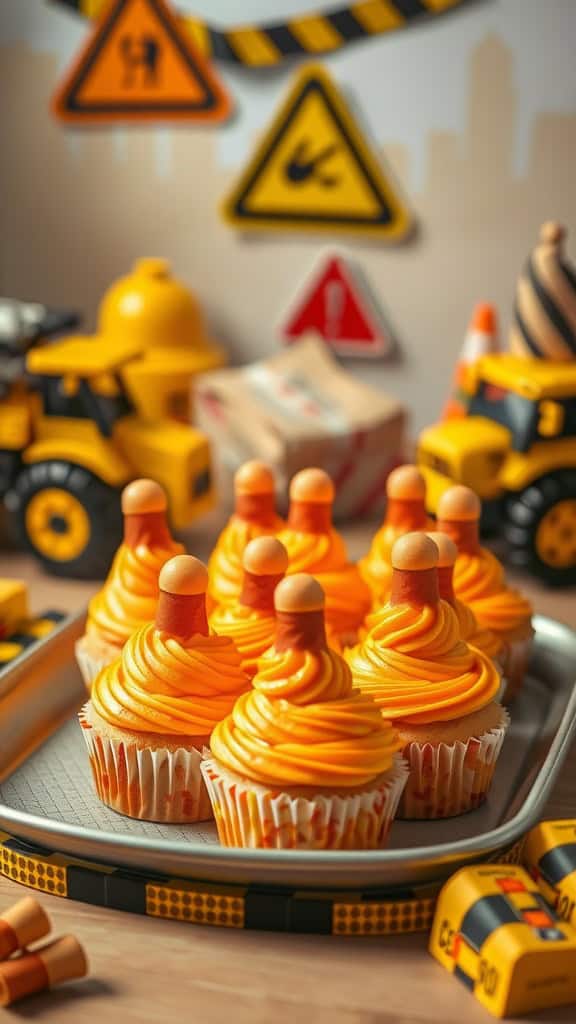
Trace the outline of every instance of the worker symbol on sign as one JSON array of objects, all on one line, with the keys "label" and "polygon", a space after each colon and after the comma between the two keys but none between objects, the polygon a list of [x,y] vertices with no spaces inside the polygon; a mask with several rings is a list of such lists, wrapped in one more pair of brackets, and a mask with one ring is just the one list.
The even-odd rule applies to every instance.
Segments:
[{"label": "worker symbol on sign", "polygon": [[165,0],[111,0],[106,3],[91,35],[54,97],[53,110],[60,119],[71,124],[100,124],[119,121],[182,121],[217,122],[227,118],[231,108],[230,100],[209,62],[196,47],[189,33]]},{"label": "worker symbol on sign", "polygon": [[158,77],[159,65],[162,51],[157,39],[153,36],[145,35],[139,39],[127,34],[120,39],[120,53],[126,69],[123,84],[126,89],[132,88],[141,83],[147,86],[153,86],[158,84]]}]

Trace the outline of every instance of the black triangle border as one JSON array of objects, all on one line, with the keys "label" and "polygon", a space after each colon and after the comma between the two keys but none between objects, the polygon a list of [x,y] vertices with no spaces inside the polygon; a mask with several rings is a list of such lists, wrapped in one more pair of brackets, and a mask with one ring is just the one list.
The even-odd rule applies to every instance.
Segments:
[{"label": "black triangle border", "polygon": [[[312,75],[307,81],[292,107],[287,118],[281,123],[266,147],[266,151],[244,186],[241,193],[230,207],[232,215],[238,219],[249,220],[255,222],[263,221],[285,223],[318,225],[383,226],[393,224],[397,215],[384,196],[371,170],[366,164],[362,154],[358,151],[347,127],[333,103],[331,97],[320,78]],[[319,93],[355,159],[381,208],[381,215],[377,218],[315,213],[303,214],[292,212],[284,214],[277,211],[263,211],[255,212],[247,210],[245,205],[257,181],[260,177],[276,147],[297,116],[304,102],[312,91]]]},{"label": "black triangle border", "polygon": [[197,104],[187,101],[183,103],[169,102],[155,103],[149,100],[138,103],[85,104],[78,101],[77,96],[101,53],[118,20],[124,11],[125,0],[121,0],[111,11],[87,55],[65,89],[62,99],[62,106],[67,112],[77,114],[140,114],[145,112],[156,113],[204,112],[216,109],[219,104],[219,99],[201,70],[196,65],[189,50],[183,43],[179,33],[175,31],[171,21],[165,18],[163,9],[158,5],[157,0],[146,0],[186,64],[193,72],[196,79],[201,85],[204,91],[204,101]]}]

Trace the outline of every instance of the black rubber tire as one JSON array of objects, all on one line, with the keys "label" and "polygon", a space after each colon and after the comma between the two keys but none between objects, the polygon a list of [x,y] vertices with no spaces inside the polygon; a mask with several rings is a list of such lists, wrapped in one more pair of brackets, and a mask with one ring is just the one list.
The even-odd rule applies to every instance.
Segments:
[{"label": "black rubber tire", "polygon": [[552,586],[566,587],[576,585],[576,558],[573,566],[557,569],[541,560],[536,547],[536,536],[539,525],[543,517],[554,505],[563,500],[576,500],[576,469],[569,469],[549,474],[535,481],[523,491],[509,497],[507,501],[504,534],[507,544],[509,561],[518,566]]},{"label": "black rubber tire", "polygon": [[[83,579],[100,579],[106,575],[115,552],[121,542],[123,529],[120,496],[120,491],[106,484],[83,467],[61,460],[38,463],[24,467],[5,499],[12,527],[22,545],[30,551],[52,575]],[[89,518],[90,532],[88,542],[79,556],[69,561],[52,560],[36,548],[26,529],[26,509],[32,498],[40,492],[53,486],[69,492],[81,503]]]}]

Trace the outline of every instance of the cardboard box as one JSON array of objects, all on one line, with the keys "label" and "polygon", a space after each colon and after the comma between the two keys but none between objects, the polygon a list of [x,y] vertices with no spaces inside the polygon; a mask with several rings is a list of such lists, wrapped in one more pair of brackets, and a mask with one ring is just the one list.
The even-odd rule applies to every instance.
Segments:
[{"label": "cardboard box", "polygon": [[566,820],[543,821],[531,831],[526,838],[522,853],[523,861],[545,898],[555,910],[559,917],[567,921],[576,929],[576,820]]},{"label": "cardboard box", "polygon": [[196,382],[197,425],[213,440],[215,457],[230,475],[246,459],[259,458],[269,463],[276,472],[281,501],[285,503],[290,478],[299,470],[310,465],[322,466],[331,476],[336,486],[335,516],[341,519],[373,514],[383,506],[387,474],[404,458],[406,410],[398,400],[364,385],[343,369],[333,358],[322,341],[308,337],[269,359],[240,368],[225,369],[202,375]]}]

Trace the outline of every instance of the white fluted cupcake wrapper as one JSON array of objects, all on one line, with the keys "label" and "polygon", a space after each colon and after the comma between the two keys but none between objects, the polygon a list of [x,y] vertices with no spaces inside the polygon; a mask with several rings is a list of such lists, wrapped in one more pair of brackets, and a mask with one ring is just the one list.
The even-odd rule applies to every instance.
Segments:
[{"label": "white fluted cupcake wrapper", "polygon": [[407,769],[403,759],[396,754],[392,769],[375,782],[374,788],[347,795],[340,793],[303,796],[274,790],[234,775],[210,757],[203,761],[201,768],[209,794],[222,845],[250,848],[302,849],[373,849],[384,847],[407,777]]},{"label": "white fluted cupcake wrapper", "polygon": [[191,823],[212,819],[212,810],[200,768],[203,753],[197,748],[162,749],[140,748],[128,740],[120,740],[101,733],[89,723],[82,708],[79,718],[89,755],[95,789],[101,801],[119,813],[129,817],[147,821],[178,823]]},{"label": "white fluted cupcake wrapper", "polygon": [[478,807],[485,800],[491,784],[498,758],[510,720],[507,712],[503,710],[501,725],[487,732],[478,738],[473,737],[466,742],[457,741],[452,744],[408,743],[402,752],[409,766],[410,774],[400,802],[398,818],[435,819],[455,816]]}]

